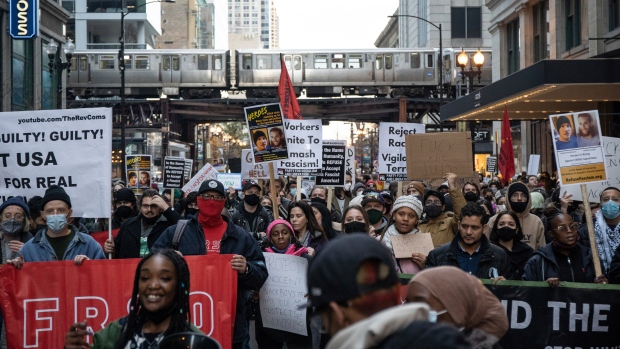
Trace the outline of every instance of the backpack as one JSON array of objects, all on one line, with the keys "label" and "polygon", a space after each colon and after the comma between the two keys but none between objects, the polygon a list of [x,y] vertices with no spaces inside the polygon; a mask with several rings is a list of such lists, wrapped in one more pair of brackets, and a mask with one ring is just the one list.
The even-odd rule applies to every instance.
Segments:
[{"label": "backpack", "polygon": [[189,220],[185,219],[181,220],[178,220],[173,238],[172,243],[172,247],[174,250],[178,250],[179,244],[184,231]]}]

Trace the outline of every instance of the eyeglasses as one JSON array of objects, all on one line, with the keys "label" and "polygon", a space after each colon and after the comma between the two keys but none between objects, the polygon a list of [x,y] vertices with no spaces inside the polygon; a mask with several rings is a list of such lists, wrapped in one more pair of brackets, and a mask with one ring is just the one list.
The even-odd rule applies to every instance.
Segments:
[{"label": "eyeglasses", "polygon": [[225,197],[220,195],[215,195],[203,194],[198,195],[203,199],[206,200],[212,200],[221,201],[225,199]]},{"label": "eyeglasses", "polygon": [[605,203],[611,200],[612,201],[617,202],[615,203],[619,203],[620,202],[620,198],[616,197],[604,197],[603,199],[602,197],[602,202]]},{"label": "eyeglasses", "polygon": [[558,226],[557,228],[553,229],[551,230],[553,230],[564,233],[568,232],[569,230],[572,231],[576,231],[578,228],[580,223],[574,222],[570,224],[569,225],[568,227],[564,225]]},{"label": "eyeglasses", "polygon": [[426,206],[434,205],[441,206],[442,204],[440,200],[428,200],[424,202]]},{"label": "eyeglasses", "polygon": [[14,215],[12,215],[8,212],[7,212],[3,215],[3,219],[5,220],[9,220],[13,218],[16,220],[21,221],[24,217],[22,214],[18,213]]}]

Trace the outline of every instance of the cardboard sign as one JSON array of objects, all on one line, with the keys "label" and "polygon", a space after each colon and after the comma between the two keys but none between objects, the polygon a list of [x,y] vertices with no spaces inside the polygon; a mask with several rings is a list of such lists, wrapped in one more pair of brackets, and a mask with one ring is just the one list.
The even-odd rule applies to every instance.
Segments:
[{"label": "cardboard sign", "polygon": [[486,160],[487,163],[486,166],[487,167],[486,171],[491,173],[495,173],[497,169],[497,157],[492,156],[488,156]]},{"label": "cardboard sign", "polygon": [[345,174],[348,173],[352,176],[352,181],[355,177],[355,166],[356,168],[355,161],[355,147],[353,146],[348,146],[346,147],[345,168]]},{"label": "cardboard sign", "polygon": [[242,188],[242,177],[240,173],[218,173],[217,176],[217,180],[221,182],[226,190],[227,189],[231,187],[234,189],[239,190],[243,189]]},{"label": "cardboard sign", "polygon": [[308,334],[308,330],[306,326],[306,308],[302,309],[297,309],[301,305],[307,303],[306,295],[308,292],[306,278],[308,262],[305,258],[290,255],[275,253],[264,253],[266,264],[269,274],[269,276],[260,290],[260,306],[262,319],[264,327],[271,328],[306,336]]},{"label": "cardboard sign", "polygon": [[317,185],[330,186],[343,186],[345,183],[345,173],[346,151],[346,141],[334,140],[332,141],[323,141],[323,161],[322,159],[323,167],[322,174],[316,177],[316,181]]},{"label": "cardboard sign", "polygon": [[531,154],[529,158],[527,170],[527,174],[530,175],[538,175],[540,160],[540,155],[536,154]]},{"label": "cardboard sign", "polygon": [[472,147],[471,136],[469,132],[446,132],[442,133],[420,134],[406,135],[407,175],[409,180],[422,180],[442,178],[447,173],[453,173],[460,177],[467,177],[471,176],[473,169]]},{"label": "cardboard sign", "polygon": [[378,167],[377,171],[385,175],[386,180],[390,181],[397,180],[403,180],[407,179],[406,143],[405,139],[407,135],[416,134],[425,134],[425,125],[412,123],[393,123],[381,122],[379,128],[379,134]]},{"label": "cardboard sign", "polygon": [[583,112],[549,115],[551,125],[556,161],[558,169],[558,178],[562,185],[587,183],[607,180],[607,175],[603,152],[600,122],[597,109]]},{"label": "cardboard sign", "polygon": [[288,159],[287,139],[284,131],[281,107],[279,103],[274,103],[248,107],[244,108],[250,139],[254,153],[254,159],[255,163],[267,162],[285,159]]},{"label": "cardboard sign", "polygon": [[322,120],[291,120],[287,119],[284,123],[287,136],[288,153],[289,157],[287,160],[281,160],[274,163],[277,170],[277,175],[282,176],[313,176],[320,175],[322,170]]},{"label": "cardboard sign", "polygon": [[217,179],[217,171],[207,162],[187,184],[183,186],[182,191],[187,194],[193,191],[198,190],[202,182],[209,179]]},{"label": "cardboard sign", "polygon": [[411,258],[412,253],[418,253],[426,255],[435,248],[432,241],[431,234],[429,233],[419,233],[417,234],[413,234],[397,235],[391,236],[391,241],[395,257],[398,258]]},{"label": "cardboard sign", "polygon": [[242,179],[269,179],[269,172],[267,164],[260,163],[255,165],[252,150],[248,149],[242,149],[241,166],[241,175]]},{"label": "cardboard sign", "polygon": [[163,188],[182,188],[184,180],[185,167],[186,165],[185,158],[179,157],[172,157],[166,156],[164,159]]}]

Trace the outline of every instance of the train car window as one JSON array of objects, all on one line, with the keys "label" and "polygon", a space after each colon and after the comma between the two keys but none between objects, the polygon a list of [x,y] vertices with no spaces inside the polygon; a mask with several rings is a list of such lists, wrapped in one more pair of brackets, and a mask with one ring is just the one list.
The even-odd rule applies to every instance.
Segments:
[{"label": "train car window", "polygon": [[429,68],[433,68],[434,66],[434,55],[432,54],[427,54],[426,57],[426,67]]},{"label": "train car window", "polygon": [[444,57],[443,62],[444,60],[443,66],[444,70],[446,70],[450,69],[452,65],[451,64],[451,59],[449,55],[444,55]]},{"label": "train car window", "polygon": [[291,69],[291,57],[289,56],[285,56],[284,59],[285,65],[287,69]]},{"label": "train car window", "polygon": [[251,54],[244,54],[243,57],[242,61],[243,63],[242,67],[248,70],[252,69],[252,58]]},{"label": "train car window", "polygon": [[174,56],[173,58],[172,56],[172,67],[174,71],[179,71],[180,69],[180,58],[178,56]]},{"label": "train car window", "polygon": [[163,56],[162,66],[162,70],[165,71],[169,71],[170,69],[170,57],[168,56]]},{"label": "train car window", "polygon": [[257,57],[257,63],[258,69],[270,69],[272,68],[271,59],[271,55],[256,55]]},{"label": "train car window", "polygon": [[411,68],[414,69],[420,68],[421,62],[419,53],[411,53],[410,58],[411,64]]},{"label": "train car window", "polygon": [[222,63],[223,59],[222,55],[213,55],[213,70],[222,70]]},{"label": "train car window", "polygon": [[296,70],[300,70],[301,68],[301,57],[299,56],[295,56],[294,59],[294,69]]},{"label": "train car window", "polygon": [[124,60],[125,62],[125,69],[127,70],[131,70],[133,66],[133,60],[131,55],[126,55]]},{"label": "train car window", "polygon": [[115,69],[115,64],[116,56],[112,55],[100,55],[99,58],[99,69],[108,69],[112,70]]},{"label": "train car window", "polygon": [[68,68],[69,71],[74,71],[78,70],[77,61],[77,59],[74,55],[71,59],[71,66],[69,67]]},{"label": "train car window", "polygon": [[332,54],[331,68],[336,69],[340,69],[345,68],[345,59],[343,54]]},{"label": "train car window", "polygon": [[348,68],[353,69],[357,69],[362,68],[362,55],[360,54],[350,54],[348,58],[348,65],[347,63]]},{"label": "train car window", "polygon": [[376,57],[375,64],[375,68],[378,70],[383,69],[383,56],[381,55],[377,55]]},{"label": "train car window", "polygon": [[392,63],[392,55],[385,55],[385,69],[392,69],[393,64]]},{"label": "train car window", "polygon": [[134,58],[135,62],[134,65],[136,70],[148,70],[149,68],[149,56],[147,55],[135,55]]},{"label": "train car window", "polygon": [[322,54],[318,54],[314,56],[314,68],[317,69],[327,69],[328,67],[327,63],[328,57],[327,55]]},{"label": "train car window", "polygon": [[198,54],[198,70],[208,70],[208,55],[204,54],[200,54],[199,56]]},{"label": "train car window", "polygon": [[87,69],[87,57],[85,56],[79,56],[79,70],[82,71],[86,71]]}]

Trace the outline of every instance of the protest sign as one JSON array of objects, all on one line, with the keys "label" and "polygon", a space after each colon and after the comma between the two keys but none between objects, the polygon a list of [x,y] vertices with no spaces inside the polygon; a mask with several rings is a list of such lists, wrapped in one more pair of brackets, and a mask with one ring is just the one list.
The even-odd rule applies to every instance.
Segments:
[{"label": "protest sign", "polygon": [[349,173],[352,177],[352,181],[355,177],[355,170],[356,166],[355,163],[356,159],[355,158],[355,147],[353,146],[348,146],[346,147],[345,168],[345,173]]},{"label": "protest sign", "polygon": [[287,146],[288,140],[285,136],[283,124],[281,107],[279,103],[274,103],[248,107],[244,108],[245,115],[253,150],[255,163],[259,163],[280,160],[289,158]]},{"label": "protest sign", "polygon": [[[64,188],[72,201],[72,206],[79,211],[82,217],[110,217],[109,204],[111,200],[110,186],[111,180],[112,130],[112,113],[110,108],[91,108],[89,109],[47,110],[0,113],[2,124],[0,134],[0,203],[14,196],[21,196],[27,200],[34,196],[43,196],[47,188],[52,185],[58,185]],[[97,201],[85,193],[97,193]]]},{"label": "protest sign", "polygon": [[254,164],[254,159],[253,155],[252,150],[248,149],[242,149],[241,166],[241,173],[242,179],[269,179],[268,165],[260,163],[258,164]]},{"label": "protest sign", "polygon": [[191,159],[185,159],[184,178],[184,180],[188,180],[191,178],[191,174],[193,165],[193,160]]},{"label": "protest sign", "polygon": [[412,253],[420,253],[426,256],[434,247],[430,233],[420,233],[416,234],[395,235],[391,236],[391,241],[395,257],[398,258],[411,258]]},{"label": "protest sign", "polygon": [[549,115],[558,170],[558,178],[562,185],[573,184],[580,184],[599,181],[606,181],[607,177],[601,140],[602,139],[599,118],[597,109],[583,112]]},{"label": "protest sign", "polygon": [[530,175],[538,175],[539,166],[540,162],[540,155],[536,154],[531,154],[529,158],[527,170],[527,174]]},{"label": "protest sign", "polygon": [[207,162],[196,174],[181,190],[187,194],[193,191],[198,190],[202,182],[211,179],[217,179],[217,171]]},{"label": "protest sign", "polygon": [[427,180],[441,178],[447,173],[454,173],[460,177],[468,177],[472,175],[473,169],[473,162],[471,136],[469,132],[446,132],[442,133],[420,134],[406,135],[407,173],[408,179],[413,180],[417,179],[422,180]]},{"label": "protest sign", "polygon": [[[455,179],[455,186],[462,189],[467,182],[474,183],[479,186],[480,184],[478,172],[472,171],[468,175],[460,176]],[[436,188],[442,184],[447,184],[447,181],[442,177],[433,178],[425,179],[424,182],[432,188]]]},{"label": "protest sign", "polygon": [[425,125],[412,123],[393,123],[381,122],[379,128],[379,149],[378,154],[379,158],[377,171],[385,175],[386,181],[403,180],[407,180],[407,172],[406,136],[412,134],[425,134]]},{"label": "protest sign", "polygon": [[492,156],[488,156],[486,160],[487,163],[486,168],[487,166],[486,171],[491,173],[495,173],[497,169],[497,157]]},{"label": "protest sign", "polygon": [[316,184],[326,186],[343,186],[345,183],[345,170],[346,148],[346,141],[342,140],[333,140],[331,141],[323,141],[323,159],[322,161],[323,165],[322,174],[316,177]]},{"label": "protest sign", "polygon": [[322,120],[291,120],[287,119],[284,123],[287,135],[288,153],[289,159],[275,162],[275,166],[277,169],[277,175],[310,176],[320,175],[322,166]]},{"label": "protest sign", "polygon": [[[80,266],[75,266],[73,261],[61,261],[25,263],[21,270],[10,267],[0,268],[0,295],[3,319],[11,319],[11,325],[6,327],[8,348],[63,348],[65,343],[65,335],[72,323],[87,320],[87,329],[96,332],[123,316],[127,316],[134,280],[134,270],[141,259],[117,259],[115,260],[88,260]],[[231,255],[183,256],[188,264],[191,277],[191,285],[189,303],[191,314],[190,320],[205,334],[214,338],[225,348],[231,348],[237,291],[238,274],[230,266]],[[85,338],[92,344],[92,337]]]},{"label": "protest sign", "polygon": [[231,187],[234,189],[239,190],[243,189],[242,188],[242,177],[240,173],[218,173],[217,176],[217,180],[221,182],[226,190],[227,189]]},{"label": "protest sign", "polygon": [[127,178],[128,182],[128,188],[141,188],[145,189],[150,188],[151,178],[151,164],[152,164],[150,155],[141,154],[139,155],[125,155],[126,173]]},{"label": "protest sign", "polygon": [[185,158],[179,157],[172,157],[166,156],[164,159],[164,164],[163,187],[166,188],[182,188],[183,184],[183,180],[185,169]]},{"label": "protest sign", "polygon": [[264,253],[265,260],[269,275],[267,279],[260,290],[260,307],[263,325],[267,328],[271,328],[306,336],[308,333],[306,325],[306,308],[298,309],[300,305],[307,303],[307,291],[306,275],[309,262],[304,258],[296,256],[276,253]]}]

